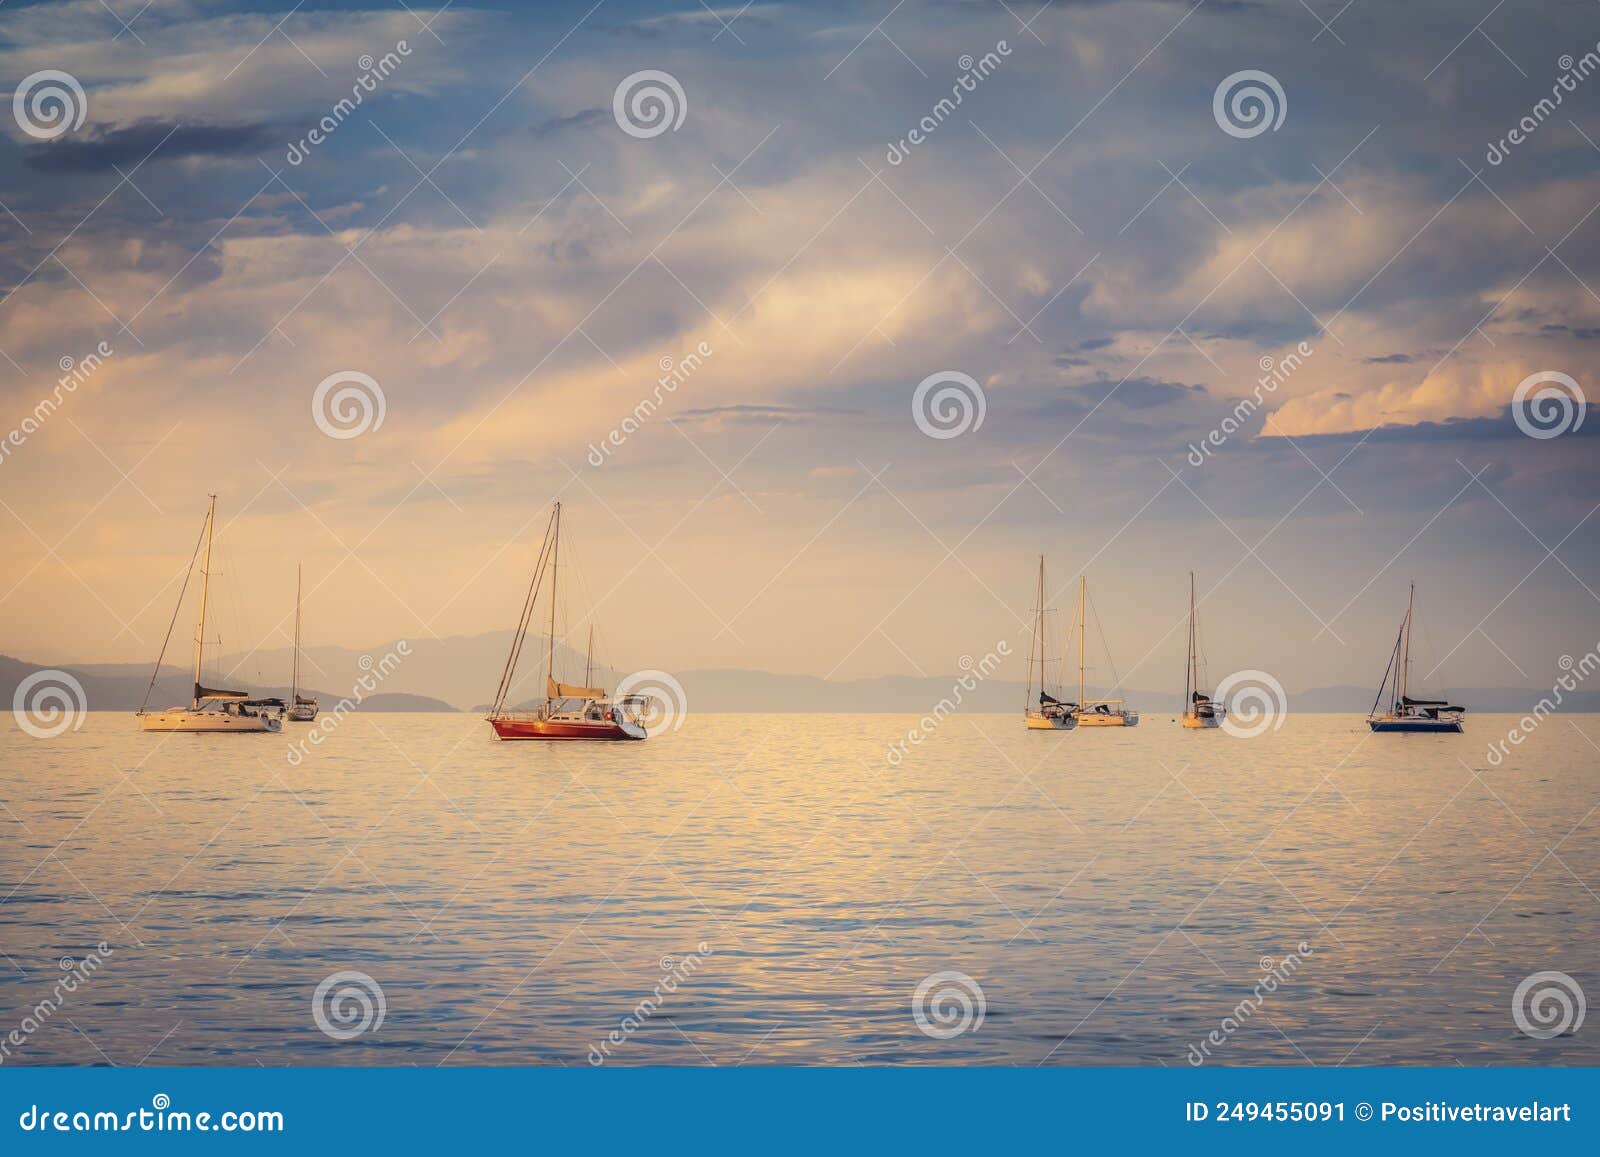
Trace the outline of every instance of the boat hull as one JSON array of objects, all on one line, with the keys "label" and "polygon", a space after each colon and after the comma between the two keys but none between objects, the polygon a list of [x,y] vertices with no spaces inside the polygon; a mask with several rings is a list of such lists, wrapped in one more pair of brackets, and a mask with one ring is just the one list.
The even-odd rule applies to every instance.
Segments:
[{"label": "boat hull", "polygon": [[1398,719],[1368,719],[1369,728],[1374,732],[1445,733],[1462,733],[1464,729],[1463,723],[1459,720],[1419,719],[1402,718]]},{"label": "boat hull", "polygon": [[214,711],[198,712],[190,709],[176,708],[163,711],[140,715],[140,731],[159,733],[275,733],[281,731],[281,722],[277,717],[267,715],[245,716],[229,715]]},{"label": "boat hull", "polygon": [[602,740],[613,741],[646,739],[648,735],[643,728],[631,723],[618,723],[612,720],[491,718],[489,722],[500,740]]},{"label": "boat hull", "polygon": [[313,722],[318,715],[318,706],[302,705],[297,704],[288,708],[286,713],[288,721],[297,722]]},{"label": "boat hull", "polygon": [[1140,718],[1136,712],[1110,713],[1103,714],[1091,712],[1084,712],[1077,717],[1078,725],[1082,727],[1136,727]]},{"label": "boat hull", "polygon": [[1028,730],[1057,731],[1072,730],[1076,725],[1076,721],[1070,714],[1052,715],[1046,715],[1030,711],[1026,716],[1026,726]]}]

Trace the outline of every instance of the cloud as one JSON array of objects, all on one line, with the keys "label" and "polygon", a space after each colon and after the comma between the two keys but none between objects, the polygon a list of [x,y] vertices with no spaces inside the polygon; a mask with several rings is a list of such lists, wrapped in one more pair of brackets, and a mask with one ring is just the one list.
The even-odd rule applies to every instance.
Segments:
[{"label": "cloud", "polygon": [[1191,385],[1145,377],[1131,377],[1119,382],[1111,379],[1103,379],[1073,387],[1075,391],[1095,402],[1103,399],[1133,410],[1140,410],[1161,406],[1208,393],[1205,386],[1197,384]]},{"label": "cloud", "polygon": [[813,420],[848,415],[860,415],[862,411],[843,407],[829,406],[766,405],[760,404],[741,403],[685,410],[676,419],[687,422],[717,422],[728,421],[762,425],[807,423]]},{"label": "cloud", "polygon": [[283,134],[267,124],[218,125],[186,124],[147,120],[128,127],[100,131],[92,135],[29,145],[25,153],[25,164],[38,171],[60,173],[88,173],[128,169],[142,161],[153,164],[197,157],[244,157],[281,146]]},{"label": "cloud", "polygon": [[533,128],[532,135],[537,139],[545,139],[556,135],[568,129],[584,129],[608,122],[612,119],[611,110],[595,107],[581,110],[570,115],[554,117],[543,122]]},{"label": "cloud", "polygon": [[[152,514],[129,488],[97,501],[131,463],[141,487],[168,510],[189,502],[201,477],[259,498],[236,538],[284,558],[335,530],[382,576],[346,575],[326,594],[350,640],[391,637],[459,593],[448,584],[518,570],[522,522],[562,484],[620,556],[633,544],[594,496],[639,526],[673,527],[718,478],[670,419],[773,515],[740,523],[738,495],[712,497],[662,549],[705,602],[625,622],[630,645],[702,664],[779,661],[825,671],[840,660],[828,637],[868,635],[901,592],[829,627],[830,609],[766,582],[796,551],[792,528],[828,528],[790,574],[834,591],[920,562],[927,535],[875,488],[829,523],[850,492],[844,462],[894,463],[884,484],[950,543],[984,520],[962,555],[998,591],[1040,534],[1038,492],[1095,493],[1072,517],[1088,544],[1138,515],[1105,564],[1138,584],[1128,558],[1198,509],[1166,475],[1155,456],[1200,437],[1298,340],[1317,349],[1272,395],[1273,431],[1345,445],[1378,430],[1337,480],[1369,514],[1347,550],[1329,550],[1342,500],[1326,487],[1275,534],[1276,567],[1319,608],[1337,606],[1372,574],[1457,488],[1450,439],[1487,439],[1547,488],[1538,516],[1594,489],[1595,466],[1505,431],[1509,395],[1530,371],[1584,367],[1600,311],[1572,277],[1600,286],[1596,220],[1564,237],[1600,197],[1581,137],[1555,121],[1540,131],[1549,155],[1487,175],[1524,227],[1456,162],[1503,131],[1518,79],[1491,47],[1472,39],[1424,85],[1446,2],[1352,8],[1339,22],[1362,55],[1310,44],[1299,6],[1266,5],[1240,21],[1169,2],[1029,5],[1037,42],[989,2],[891,18],[880,37],[828,24],[839,8],[786,6],[778,34],[743,16],[728,36],[707,12],[644,45],[562,17],[549,6],[442,14],[431,38],[410,12],[335,9],[258,11],[159,3],[138,21],[138,52],[94,1],[30,6],[10,17],[0,65],[9,76],[60,67],[81,78],[90,99],[86,129],[46,147],[17,141],[0,196],[33,233],[13,230],[0,279],[21,284],[0,306],[0,392],[16,414],[51,387],[57,362],[109,337],[118,353],[55,421],[3,465],[19,518],[65,528],[95,510],[63,552],[90,582],[118,571]],[[210,165],[202,182],[168,159],[249,157],[252,134],[312,123],[349,92],[359,58],[406,38],[415,50],[329,144],[262,193],[259,165]],[[1283,439],[1239,436],[1193,483],[1227,514],[1275,520],[1318,476]],[[1283,63],[1292,106],[1283,132],[1239,142],[1214,128],[1209,93],[1240,58]],[[671,70],[690,96],[682,129],[645,142],[605,128],[618,79],[647,66]],[[321,437],[308,419],[310,389],[341,368],[372,374],[389,399],[383,430],[347,443]],[[944,602],[913,603],[916,662],[941,663],[971,645],[962,632],[1008,629],[987,591],[943,589]],[[916,382],[952,368],[981,381],[989,407],[983,427],[950,442],[924,438],[909,419]],[[957,60],[1003,34],[1015,51],[901,167],[878,160],[949,86]],[[561,470],[652,395],[664,356],[679,360],[701,340],[716,350],[585,486]],[[30,585],[45,610],[23,628],[93,653],[120,625]],[[137,164],[152,129],[183,125],[137,178],[163,220],[130,188],[55,177]],[[457,599],[440,629],[490,629],[479,608],[516,599],[510,582]],[[1545,5],[1527,4],[1510,53],[1564,49]],[[754,595],[745,657],[700,608],[730,614]],[[32,561],[39,546],[16,524],[0,527],[0,551]],[[1021,186],[994,146],[1033,177]],[[164,603],[139,628],[165,629]],[[415,567],[418,543],[441,565]]]},{"label": "cloud", "polygon": [[1542,333],[1553,335],[1566,335],[1580,341],[1587,341],[1600,340],[1600,326],[1583,326],[1577,327],[1561,324],[1546,324],[1540,327]]},{"label": "cloud", "polygon": [[[1452,418],[1440,421],[1389,424],[1363,430],[1354,429],[1333,433],[1301,433],[1295,440],[1303,445],[1330,444],[1342,445],[1358,440],[1368,443],[1393,444],[1422,444],[1448,442],[1509,442],[1525,444],[1528,438],[1512,419],[1512,406],[1507,406],[1494,416],[1474,418]],[[1600,422],[1587,422],[1589,407],[1585,406],[1577,428],[1567,430],[1561,437],[1600,437]],[[1270,425],[1260,434],[1260,440],[1265,443],[1281,436],[1281,431]]]}]

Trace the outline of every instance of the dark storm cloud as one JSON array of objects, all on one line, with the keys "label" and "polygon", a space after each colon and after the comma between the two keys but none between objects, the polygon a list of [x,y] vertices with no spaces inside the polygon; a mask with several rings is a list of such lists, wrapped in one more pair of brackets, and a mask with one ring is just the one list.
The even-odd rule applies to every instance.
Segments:
[{"label": "dark storm cloud", "polygon": [[1541,333],[1552,335],[1565,335],[1581,341],[1590,341],[1600,339],[1600,327],[1574,327],[1563,324],[1546,324],[1541,327]]},{"label": "dark storm cloud", "polygon": [[28,145],[24,163],[36,171],[94,173],[128,168],[148,158],[148,164],[200,156],[222,157],[251,155],[282,146],[281,136],[271,125],[262,123],[234,125],[175,124],[149,119],[127,127],[108,130],[91,137]]},{"label": "dark storm cloud", "polygon": [[[1491,417],[1448,419],[1444,421],[1382,426],[1375,429],[1326,434],[1304,434],[1295,436],[1294,441],[1303,445],[1350,443],[1356,442],[1398,444],[1462,442],[1527,442],[1528,438],[1512,420],[1512,407],[1507,406],[1498,415]],[[1590,421],[1586,406],[1577,428],[1567,430],[1560,438],[1600,436],[1600,420]],[[1264,444],[1275,438],[1269,426],[1258,439]]]}]

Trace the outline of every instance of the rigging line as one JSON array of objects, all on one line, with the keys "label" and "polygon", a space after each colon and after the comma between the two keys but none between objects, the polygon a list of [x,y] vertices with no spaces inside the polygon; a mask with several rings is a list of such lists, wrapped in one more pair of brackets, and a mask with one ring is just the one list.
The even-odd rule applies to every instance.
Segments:
[{"label": "rigging line", "polygon": [[[1421,612],[1414,612],[1413,621],[1415,633],[1421,634],[1421,648],[1428,660],[1436,658],[1436,650],[1432,647],[1430,636],[1426,627],[1426,622]],[[1442,689],[1437,692],[1442,698],[1448,698]],[[1435,662],[1430,673],[1437,671],[1439,665]],[[1427,688],[1422,686],[1423,696],[1427,696]]]},{"label": "rigging line", "polygon": [[519,620],[518,626],[496,694],[493,711],[497,713],[501,710],[514,682],[515,672],[531,618],[535,607],[546,564],[554,522],[553,518],[546,528]]},{"label": "rigging line", "polygon": [[523,610],[508,658],[507,666],[502,676],[501,686],[497,693],[496,710],[501,708],[515,685],[515,674],[526,638],[526,632],[537,607],[538,597],[547,567],[554,520],[554,515],[547,525],[533,572]]},{"label": "rigging line", "polygon": [[1394,669],[1398,660],[1404,629],[1403,626],[1397,636],[1391,655],[1369,716],[1376,715],[1378,703],[1382,700],[1385,687],[1388,685],[1391,673]]},{"label": "rigging line", "polygon": [[184,582],[180,590],[180,595],[164,639],[160,653],[143,701],[139,712],[144,711],[159,675],[166,650],[178,616],[181,611],[184,597],[200,547],[204,540],[205,530],[203,526],[192,553],[190,563],[186,572]]},{"label": "rigging line", "polygon": [[516,673],[531,618],[536,609],[538,588],[542,585],[545,569],[545,555],[541,551],[530,579],[530,591],[513,637],[506,667],[503,671],[500,685],[496,694],[496,711],[500,708],[513,690],[516,682]]},{"label": "rigging line", "polygon": [[[568,529],[565,543],[568,555],[568,588],[577,587],[584,612],[574,621],[570,620],[571,597],[569,593],[567,604],[570,615],[565,627],[569,636],[574,635],[584,626],[588,625],[593,634],[596,644],[591,651],[590,658],[607,654],[605,643],[606,637],[600,628],[597,614],[598,604],[588,583],[586,570],[581,560],[586,557],[579,550],[577,537]],[[609,670],[605,663],[601,662],[594,667],[605,675]],[[585,685],[591,685],[591,680],[586,677]],[[611,681],[603,678],[602,684]],[[574,657],[569,653],[569,660]]]},{"label": "rigging line", "polygon": [[1103,624],[1093,603],[1092,596],[1088,596],[1088,603],[1089,609],[1094,615],[1096,622],[1097,630],[1108,665],[1113,677],[1113,682],[1110,688],[1113,692],[1120,691],[1121,687],[1120,677],[1113,661],[1109,647],[1104,634]]},{"label": "rigging line", "polygon": [[[239,642],[235,646],[243,646],[243,640],[255,637],[248,613],[250,602],[242,593],[243,582],[239,584],[224,584],[228,610],[231,614],[234,633]],[[260,655],[263,644],[252,647],[243,661],[253,662],[254,677],[252,681],[256,687],[264,686]],[[224,542],[220,548],[225,574],[230,572],[244,574],[243,569],[235,569],[235,556],[230,546]],[[224,679],[221,667],[223,638],[220,629],[217,635],[215,675],[220,682]]]}]

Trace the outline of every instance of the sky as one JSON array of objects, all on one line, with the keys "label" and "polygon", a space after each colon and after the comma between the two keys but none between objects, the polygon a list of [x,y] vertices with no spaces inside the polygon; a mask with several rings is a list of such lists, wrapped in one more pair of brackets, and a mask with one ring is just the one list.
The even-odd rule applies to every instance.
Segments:
[{"label": "sky", "polygon": [[1426,673],[1437,686],[1545,686],[1600,639],[1594,350],[1600,347],[1600,78],[1600,4],[1366,0],[959,0],[847,3],[318,4],[68,0],[0,11],[0,338],[0,652],[41,662],[152,661],[159,650],[208,502],[217,493],[234,650],[288,644],[296,565],[305,566],[307,638],[351,647],[512,627],[551,502],[557,499],[611,663],[624,668],[746,667],[840,678],[956,672],[961,657],[1026,648],[1038,555],[1046,556],[1053,604],[1069,610],[1083,571],[1118,675],[1132,686],[1181,686],[1189,570],[1196,572],[1211,670],[1264,669],[1290,688],[1377,681],[1415,579]]}]

